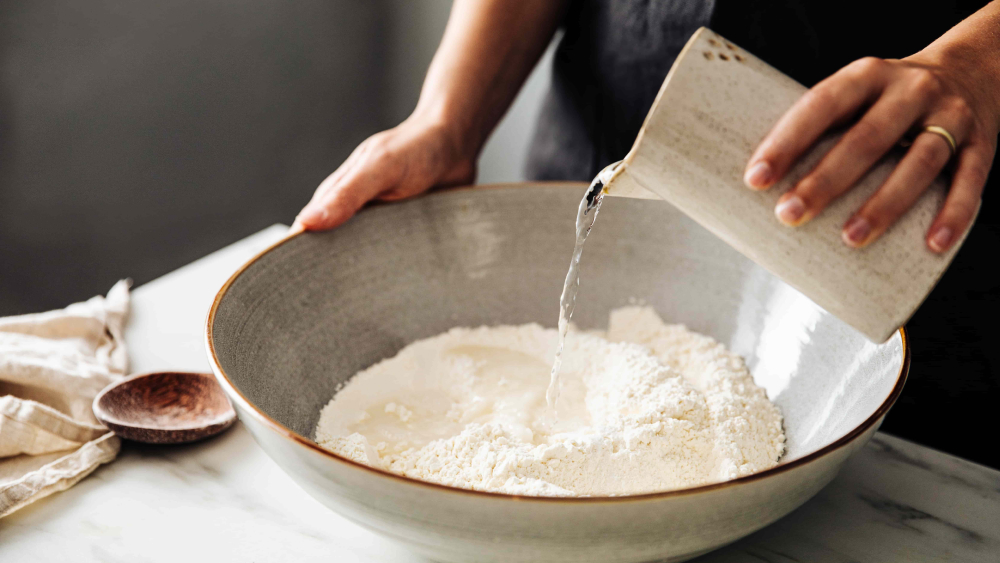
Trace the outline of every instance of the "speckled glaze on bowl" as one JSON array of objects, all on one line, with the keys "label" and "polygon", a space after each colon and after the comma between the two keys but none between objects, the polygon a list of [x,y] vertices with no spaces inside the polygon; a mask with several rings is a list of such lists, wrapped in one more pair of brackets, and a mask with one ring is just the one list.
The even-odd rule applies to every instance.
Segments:
[{"label": "speckled glaze on bowl", "polygon": [[657,309],[664,318],[717,338],[745,357],[757,381],[783,410],[789,449],[777,468],[725,483],[639,496],[565,499],[525,497],[468,491],[413,480],[360,465],[321,449],[311,439],[320,411],[341,383],[359,370],[394,354],[407,343],[456,327],[534,322],[555,326],[559,295],[573,243],[573,219],[584,184],[536,184],[481,187],[440,192],[419,199],[368,208],[335,232],[302,234],[283,240],[249,262],[220,290],[209,314],[206,339],[213,368],[244,422],[264,450],[311,495],[346,518],[441,562],[603,562],[682,561],[734,541],[788,514],[829,483],[848,456],[867,442],[902,389],[910,359],[904,331],[877,346],[744,257],[665,202],[622,199],[607,200],[583,256],[583,278],[575,319],[584,328],[605,326],[608,310],[639,298]]},{"label": "speckled glaze on bowl", "polygon": [[775,219],[774,210],[779,198],[810,172],[838,141],[843,131],[824,136],[800,157],[774,186],[764,191],[747,189],[743,182],[744,167],[761,141],[789,108],[806,93],[807,88],[710,30],[702,27],[692,35],[672,66],[634,144],[606,188],[613,194],[649,197],[654,192],[739,251],[878,343],[887,341],[906,323],[943,275],[968,233],[967,228],[945,253],[934,253],[926,246],[925,235],[942,207],[948,192],[947,178],[938,177],[879,239],[862,249],[853,249],[842,243],[841,228],[887,180],[904,153],[893,150],[867,171],[856,183],[809,222],[791,229]]}]

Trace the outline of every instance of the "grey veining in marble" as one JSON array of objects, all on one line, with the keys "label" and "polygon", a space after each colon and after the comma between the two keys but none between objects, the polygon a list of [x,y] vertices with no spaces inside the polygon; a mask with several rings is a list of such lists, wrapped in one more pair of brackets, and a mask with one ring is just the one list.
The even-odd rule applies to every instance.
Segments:
[{"label": "grey veining in marble", "polygon": [[877,434],[865,448],[849,461],[837,479],[808,503],[781,521],[726,548],[696,560],[700,563],[722,563],[753,561],[774,563],[813,562],[817,563],[939,561],[1000,562],[1000,472],[884,434]]},{"label": "grey veining in marble", "polygon": [[[119,459],[94,473],[71,490],[55,495],[0,521],[0,562],[164,563],[213,561],[266,562],[334,561],[347,563],[418,562],[423,560],[332,513],[299,489],[258,447],[239,424],[232,431],[207,442],[171,448],[127,445]],[[846,465],[840,476],[809,503],[776,524],[697,561],[704,563],[768,562],[773,563],[884,563],[916,561],[1000,562],[1000,473],[881,433]],[[135,371],[164,368],[207,369],[201,331],[208,302],[229,273],[267,243],[280,237],[285,229],[276,226],[136,290],[128,337]]]}]

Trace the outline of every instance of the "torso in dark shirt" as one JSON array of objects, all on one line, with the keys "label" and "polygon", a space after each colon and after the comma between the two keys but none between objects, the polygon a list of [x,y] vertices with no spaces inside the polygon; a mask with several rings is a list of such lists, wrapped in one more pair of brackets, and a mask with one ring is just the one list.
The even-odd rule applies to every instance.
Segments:
[{"label": "torso in dark shirt", "polygon": [[[528,178],[590,181],[601,168],[627,154],[659,88],[677,54],[697,27],[707,26],[809,87],[852,61],[865,56],[900,59],[923,48],[987,2],[937,1],[933,2],[885,1],[798,2],[789,0],[721,0],[702,2],[691,0],[579,0],[572,3],[564,23],[564,36],[556,52],[552,84],[539,120],[527,168]],[[991,267],[1000,239],[1000,211],[990,202],[1000,174],[992,174],[977,224],[948,273],[908,325],[913,351],[911,373],[903,395],[882,426],[883,430],[994,467],[1000,467],[1000,451],[984,447],[976,428],[997,429],[995,410],[1000,403],[1000,372],[993,355],[1000,342],[994,319],[999,312],[1000,288]]]}]

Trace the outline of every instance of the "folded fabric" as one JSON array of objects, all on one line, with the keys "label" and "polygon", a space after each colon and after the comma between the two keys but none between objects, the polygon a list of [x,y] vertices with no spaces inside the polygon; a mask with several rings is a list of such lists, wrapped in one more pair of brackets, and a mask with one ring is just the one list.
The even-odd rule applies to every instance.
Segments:
[{"label": "folded fabric", "polygon": [[96,393],[126,374],[127,356],[123,336],[129,303],[129,282],[124,280],[117,283],[105,297],[98,296],[58,311],[0,318],[0,518],[36,500],[70,487],[102,464],[114,460],[120,446],[120,441],[94,418],[91,406]]}]

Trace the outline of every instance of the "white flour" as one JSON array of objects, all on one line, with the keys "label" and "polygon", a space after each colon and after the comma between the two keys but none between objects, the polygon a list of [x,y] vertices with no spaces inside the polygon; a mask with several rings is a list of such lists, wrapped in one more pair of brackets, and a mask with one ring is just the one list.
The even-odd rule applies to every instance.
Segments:
[{"label": "white flour", "polygon": [[337,454],[407,476],[457,487],[514,494],[550,496],[627,495],[689,487],[748,475],[775,465],[784,450],[781,414],[754,382],[742,359],[715,341],[678,325],[665,325],[650,307],[626,307],[612,312],[607,333],[572,331],[566,342],[557,422],[544,397],[557,336],[556,330],[535,325],[462,328],[410,344],[397,355],[356,374],[323,410],[316,431],[316,441]]}]

